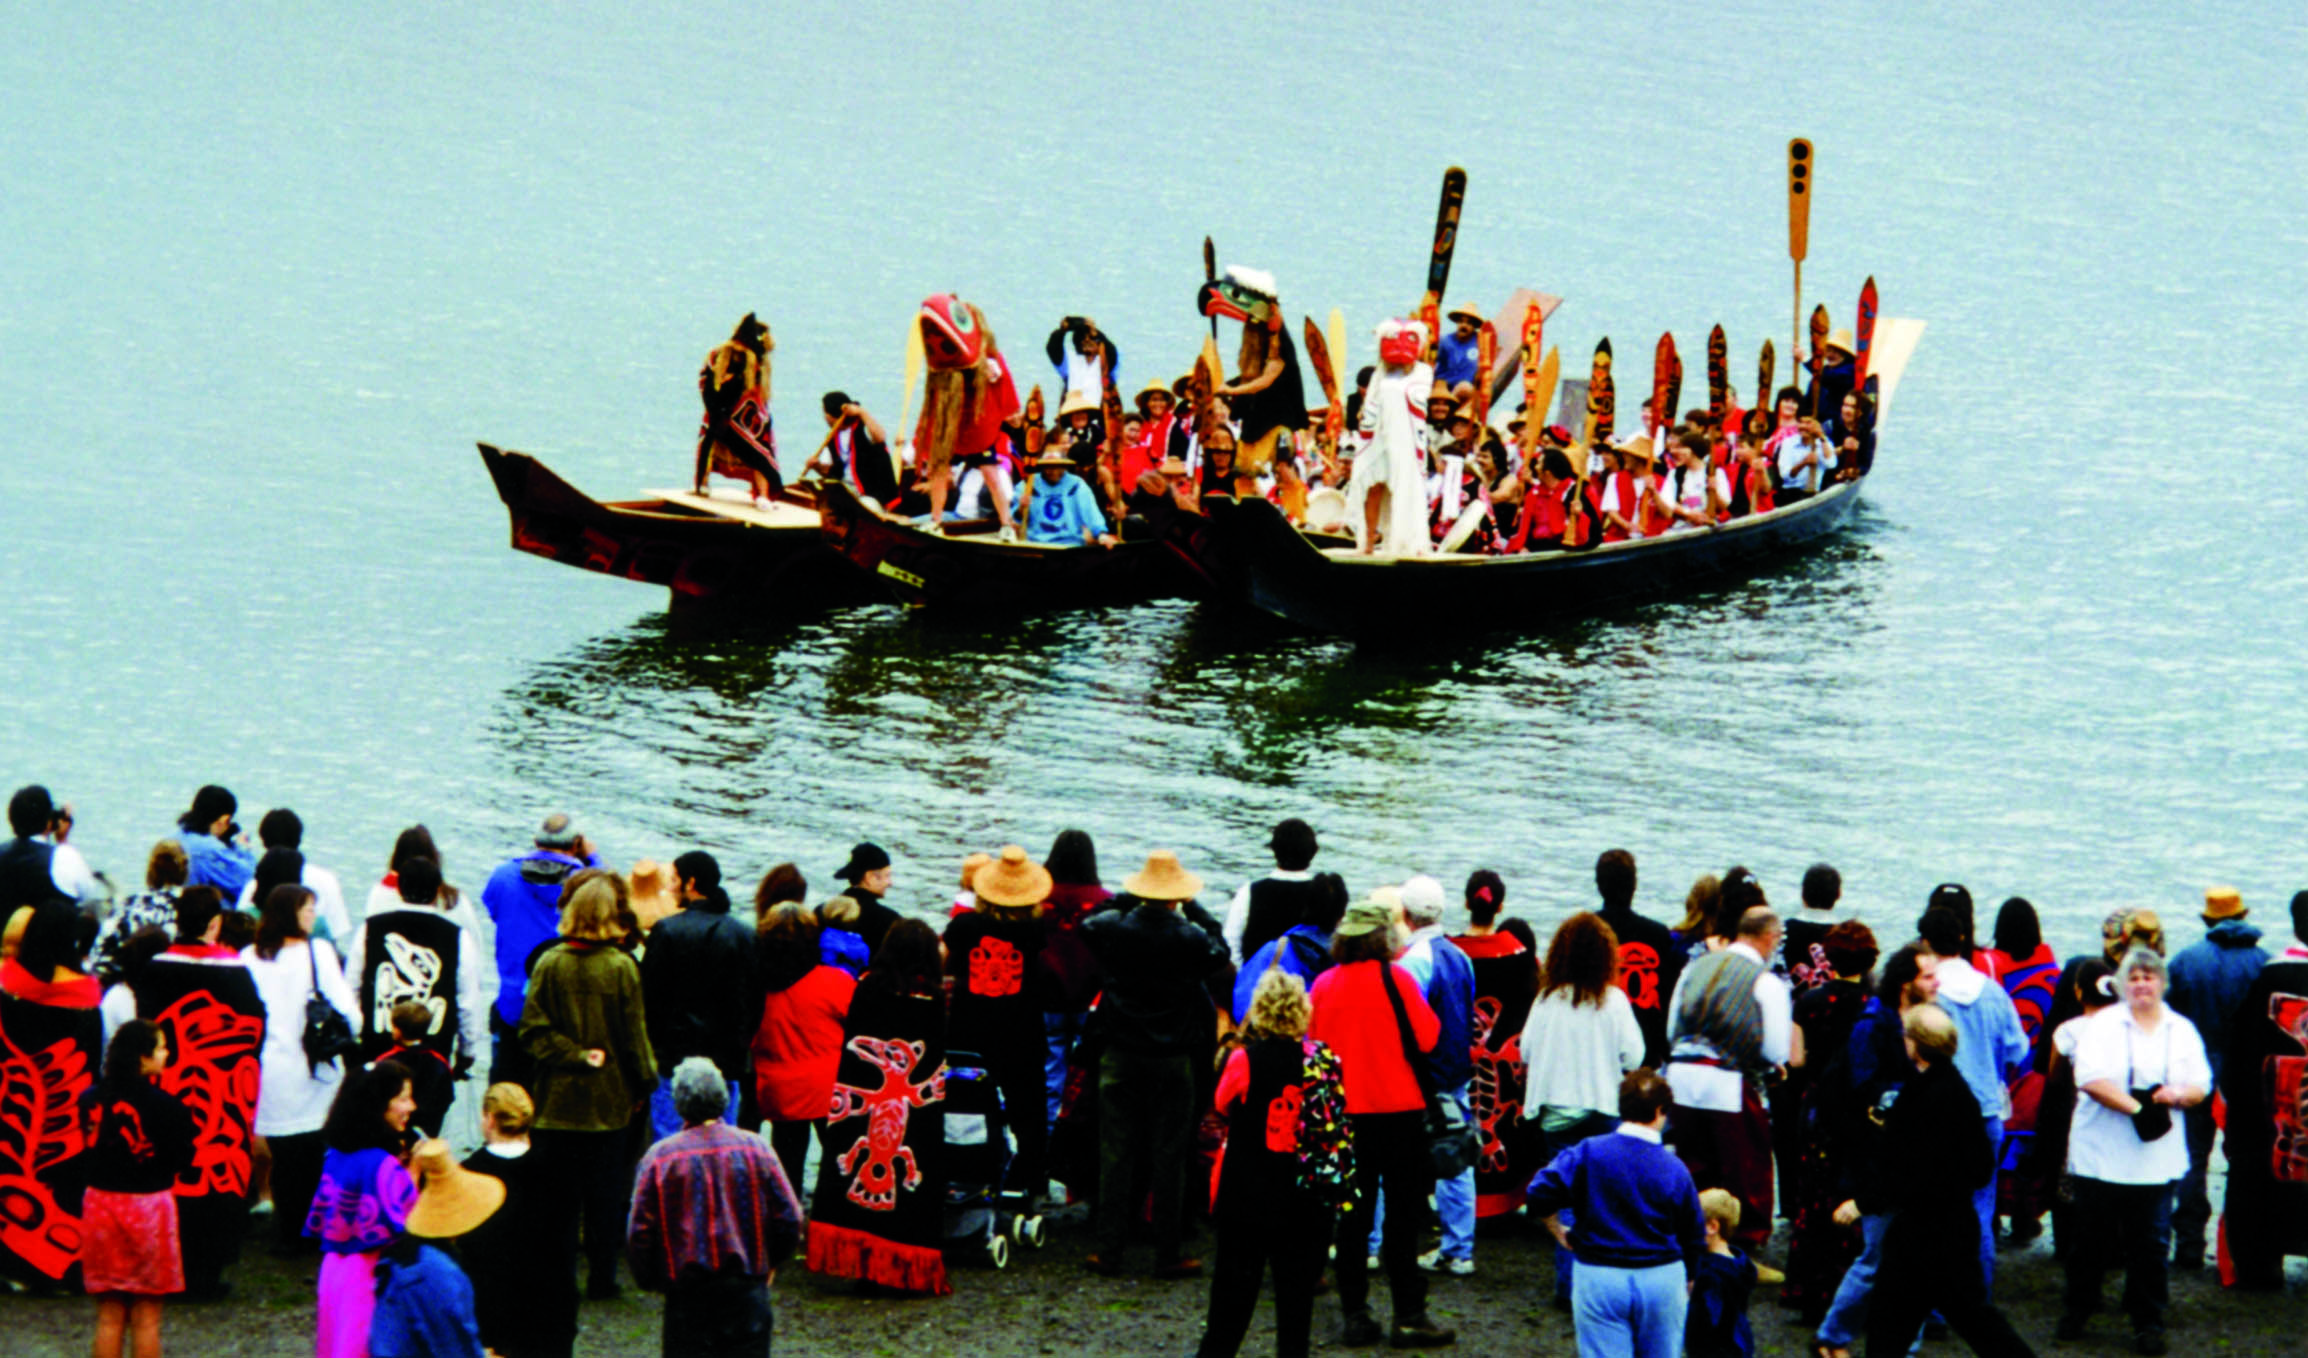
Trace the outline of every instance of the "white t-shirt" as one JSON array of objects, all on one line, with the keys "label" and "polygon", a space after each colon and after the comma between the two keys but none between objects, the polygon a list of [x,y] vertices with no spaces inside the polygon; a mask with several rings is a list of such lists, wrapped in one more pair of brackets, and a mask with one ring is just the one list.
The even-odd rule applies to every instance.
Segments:
[{"label": "white t-shirt", "polygon": [[108,893],[104,885],[95,875],[77,849],[69,843],[53,845],[50,876],[57,889],[83,905],[102,900]]},{"label": "white t-shirt", "polygon": [[[1662,496],[1677,507],[1688,512],[1703,515],[1707,508],[1707,492],[1711,481],[1719,503],[1728,504],[1730,497],[1729,481],[1721,468],[1709,472],[1704,466],[1690,469],[1678,468],[1669,474],[1662,487]],[[1677,520],[1668,531],[1688,530],[1701,526],[1684,520]]]},{"label": "white t-shirt", "polygon": [[2189,1170],[2189,1155],[2181,1110],[2173,1108],[2170,1128],[2153,1142],[2143,1142],[2129,1117],[2099,1103],[2082,1089],[2104,1079],[2127,1091],[2168,1084],[2210,1090],[2212,1075],[2199,1033],[2191,1023],[2166,1007],[2153,1031],[2142,1031],[2128,1005],[2116,1004],[2082,1021],[2073,1056],[2077,1101],[2070,1132],[2068,1171],[2077,1176],[2117,1184],[2159,1184],[2180,1180]]},{"label": "white t-shirt", "polygon": [[253,945],[239,955],[254,983],[266,1010],[265,1035],[260,1053],[259,1086],[254,1129],[261,1136],[288,1136],[321,1130],[345,1071],[342,1057],[313,1071],[302,1048],[306,1006],[317,970],[320,994],[359,1031],[358,1003],[345,981],[339,958],[326,940],[288,942],[272,960],[259,957]]}]

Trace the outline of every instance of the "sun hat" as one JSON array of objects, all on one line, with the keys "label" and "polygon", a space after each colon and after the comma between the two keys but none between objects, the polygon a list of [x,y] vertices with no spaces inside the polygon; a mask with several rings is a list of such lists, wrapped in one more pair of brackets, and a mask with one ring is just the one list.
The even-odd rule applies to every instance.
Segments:
[{"label": "sun hat", "polygon": [[1071,469],[1074,464],[1067,452],[1054,444],[1045,447],[1043,451],[1030,465],[1035,468],[1052,467]]},{"label": "sun hat", "polygon": [[1855,354],[1853,335],[1849,328],[1839,328],[1832,331],[1822,346],[1822,350],[1834,350],[1850,356]]},{"label": "sun hat", "polygon": [[629,903],[644,930],[648,930],[657,922],[681,909],[681,903],[674,892],[672,868],[653,859],[644,858],[635,862],[627,876]]},{"label": "sun hat", "polygon": [[892,866],[891,860],[885,850],[871,842],[861,842],[851,849],[848,862],[833,875],[838,879],[855,884],[867,873]]},{"label": "sun hat", "polygon": [[1134,401],[1142,413],[1148,401],[1153,397],[1158,395],[1176,402],[1176,396],[1169,385],[1158,380],[1147,383],[1136,395]]},{"label": "sun hat", "polygon": [[979,902],[999,906],[1035,906],[1047,899],[1052,888],[1052,876],[1048,870],[1031,860],[1023,847],[1014,844],[1003,846],[998,857],[977,871],[974,888]]},{"label": "sun hat", "polygon": [[1349,907],[1334,930],[1334,936],[1342,938],[1359,937],[1393,927],[1396,922],[1397,905],[1379,898],[1375,895],[1358,902]]},{"label": "sun hat", "polygon": [[412,1236],[438,1239],[466,1235],[502,1207],[508,1189],[504,1180],[464,1169],[456,1161],[448,1143],[437,1138],[420,1142],[413,1152],[412,1165],[419,1183],[419,1197],[405,1219],[405,1230]]},{"label": "sun hat", "polygon": [[965,857],[960,872],[959,885],[962,890],[972,890],[977,871],[993,861],[993,855],[980,851],[973,851]]},{"label": "sun hat", "polygon": [[2247,913],[2247,909],[2242,902],[2239,891],[2233,886],[2216,886],[2206,889],[2202,918],[2209,922],[2243,917]]},{"label": "sun hat", "polygon": [[1184,476],[1189,474],[1189,469],[1183,457],[1173,453],[1165,457],[1157,469],[1163,476]]},{"label": "sun hat", "polygon": [[1473,304],[1459,304],[1446,312],[1446,319],[1455,320],[1463,316],[1469,319],[1479,328],[1487,320]]},{"label": "sun hat", "polygon": [[1175,852],[1164,849],[1150,853],[1142,869],[1124,880],[1123,887],[1126,892],[1141,899],[1156,901],[1180,901],[1190,899],[1199,893],[1203,884],[1199,877],[1183,869]]},{"label": "sun hat", "polygon": [[1311,491],[1308,496],[1305,513],[1305,526],[1318,531],[1344,526],[1347,515],[1347,502],[1344,493],[1336,487],[1323,486]]},{"label": "sun hat", "polygon": [[1087,393],[1076,390],[1069,390],[1062,399],[1057,413],[1060,418],[1078,412],[1097,413],[1101,404]]}]

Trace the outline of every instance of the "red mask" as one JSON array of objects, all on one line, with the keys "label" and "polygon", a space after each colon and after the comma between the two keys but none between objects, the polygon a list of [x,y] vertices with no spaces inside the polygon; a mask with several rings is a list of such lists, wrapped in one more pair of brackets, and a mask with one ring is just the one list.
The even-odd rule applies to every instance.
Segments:
[{"label": "red mask", "polygon": [[1381,339],[1379,349],[1382,360],[1388,364],[1398,366],[1414,363],[1420,358],[1422,346],[1417,331],[1407,328]]}]

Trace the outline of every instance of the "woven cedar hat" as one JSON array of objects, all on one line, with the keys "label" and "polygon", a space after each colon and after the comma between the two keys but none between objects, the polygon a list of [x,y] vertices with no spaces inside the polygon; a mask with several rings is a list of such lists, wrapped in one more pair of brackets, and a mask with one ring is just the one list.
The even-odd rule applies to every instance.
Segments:
[{"label": "woven cedar hat", "polygon": [[464,1169],[455,1160],[447,1142],[435,1139],[421,1142],[414,1151],[412,1163],[420,1188],[418,1200],[408,1213],[404,1228],[410,1235],[437,1239],[466,1235],[501,1208],[508,1188],[503,1180]]},{"label": "woven cedar hat", "polygon": [[1181,901],[1191,899],[1199,893],[1203,884],[1199,877],[1183,869],[1175,852],[1170,850],[1157,850],[1149,854],[1143,869],[1123,880],[1124,890],[1140,899],[1158,901]]},{"label": "woven cedar hat", "polygon": [[1098,413],[1101,404],[1087,393],[1078,391],[1069,391],[1064,395],[1057,413],[1060,418],[1077,412]]},{"label": "woven cedar hat", "polygon": [[1035,468],[1056,467],[1071,470],[1075,465],[1067,452],[1056,444],[1052,443],[1047,445],[1030,465]]},{"label": "woven cedar hat", "polygon": [[1855,354],[1853,334],[1849,328],[1839,328],[1832,331],[1822,346],[1822,350],[1832,350],[1843,354],[1848,357]]},{"label": "woven cedar hat", "polygon": [[1464,316],[1479,328],[1487,320],[1473,304],[1460,304],[1451,308],[1446,314],[1446,318],[1454,321]]},{"label": "woven cedar hat", "polygon": [[1143,413],[1150,399],[1157,395],[1170,399],[1175,403],[1177,398],[1170,385],[1158,381],[1151,381],[1136,394],[1134,402],[1138,409]]},{"label": "woven cedar hat", "polygon": [[981,904],[1012,907],[1038,905],[1049,897],[1053,882],[1050,872],[1031,860],[1023,848],[1015,844],[1003,846],[997,858],[977,871],[974,889]]}]

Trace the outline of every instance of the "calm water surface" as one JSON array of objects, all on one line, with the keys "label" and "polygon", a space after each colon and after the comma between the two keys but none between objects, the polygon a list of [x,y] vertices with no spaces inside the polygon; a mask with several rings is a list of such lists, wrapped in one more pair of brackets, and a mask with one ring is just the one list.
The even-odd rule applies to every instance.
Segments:
[{"label": "calm water surface", "polygon": [[[1863,912],[1903,922],[1936,880],[2036,899],[2065,943],[2121,902],[2181,909],[2210,881],[2235,881],[2263,915],[2308,879],[2301,831],[2308,758],[2300,298],[2308,295],[2307,17],[2225,25],[2162,5],[1814,7],[1455,11],[1451,26],[1373,6],[1309,6],[1248,22],[1231,6],[1107,28],[1080,7],[991,8],[964,22],[871,4],[749,16],[734,33],[679,7],[626,4],[484,19],[444,5],[330,16],[293,6],[20,10],[0,57],[0,626],[0,772],[75,799],[89,855],[122,881],[200,781],[305,812],[313,856],[365,879],[405,822],[427,820],[466,883],[565,806],[621,861],[703,845],[742,878],[791,857],[820,885],[856,837],[892,848],[907,905],[930,906],[966,849],[1091,828],[1111,879],[1158,845],[1224,885],[1261,866],[1265,826],[1303,813],[1353,884],[1497,867],[1516,907],[1546,919],[1583,900],[1597,850],[1634,847],[1651,907],[1669,911],[1693,874],[1744,860],[1786,901],[1805,863],[1837,861]],[[1607,333],[1636,357],[1671,326],[1700,378],[1706,326],[1725,323],[1744,392],[1761,338],[1789,347],[1781,147],[1796,132],[1820,146],[1806,290],[1842,323],[1871,271],[1890,313],[1929,320],[1858,525],[1827,552],[1740,587],[1503,643],[1434,635],[1384,657],[1171,604],[986,626],[862,609],[753,639],[675,636],[659,593],[514,555],[473,440],[526,448],[603,497],[685,478],[699,356],[749,307],[776,327],[777,407],[790,455],[816,438],[815,395],[838,384],[894,417],[905,318],[927,291],[965,291],[1027,369],[1058,315],[1088,310],[1119,339],[1126,382],[1182,369],[1198,341],[1199,238],[1277,275],[1291,316],[1345,308],[1364,362],[1369,325],[1417,296],[1440,168],[1456,160],[1472,177],[1451,295],[1493,305],[1520,284],[1569,297],[1548,333],[1570,358]]]}]

